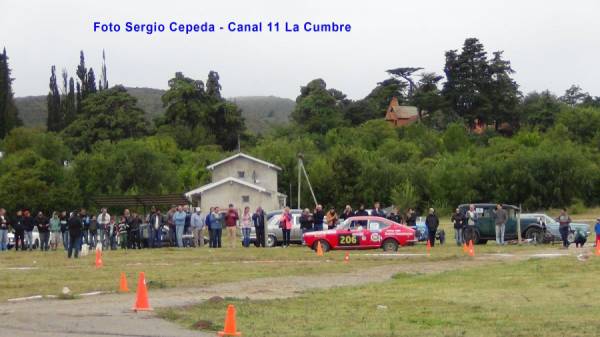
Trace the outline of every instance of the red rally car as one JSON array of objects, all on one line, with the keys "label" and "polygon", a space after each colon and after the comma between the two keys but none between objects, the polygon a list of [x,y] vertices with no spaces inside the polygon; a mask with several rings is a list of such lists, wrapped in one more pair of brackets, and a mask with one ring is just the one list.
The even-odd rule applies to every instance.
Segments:
[{"label": "red rally car", "polygon": [[305,245],[315,250],[319,241],[324,252],[332,249],[370,249],[381,248],[385,251],[397,251],[398,247],[413,244],[418,241],[415,236],[415,230],[387,219],[375,216],[359,216],[348,218],[334,229],[304,233],[303,238]]}]

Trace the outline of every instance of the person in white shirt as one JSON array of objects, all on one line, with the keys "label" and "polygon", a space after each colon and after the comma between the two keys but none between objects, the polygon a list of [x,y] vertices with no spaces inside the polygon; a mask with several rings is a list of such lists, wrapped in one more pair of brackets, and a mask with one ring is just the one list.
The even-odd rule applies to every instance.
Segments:
[{"label": "person in white shirt", "polygon": [[203,231],[205,224],[204,218],[201,214],[201,210],[198,206],[194,212],[191,216],[190,224],[193,236],[193,246],[198,247],[202,247],[204,244],[204,240]]},{"label": "person in white shirt", "polygon": [[97,222],[98,242],[101,242],[103,248],[107,247],[108,243],[109,236],[107,232],[110,224],[111,218],[110,214],[108,214],[106,208],[102,208],[100,213],[97,217]]}]

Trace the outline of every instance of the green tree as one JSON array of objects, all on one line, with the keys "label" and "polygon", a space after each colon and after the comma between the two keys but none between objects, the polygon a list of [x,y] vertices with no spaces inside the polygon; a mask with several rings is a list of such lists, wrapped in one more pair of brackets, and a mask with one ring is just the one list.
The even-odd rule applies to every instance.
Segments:
[{"label": "green tree", "polygon": [[572,85],[565,91],[564,95],[559,98],[562,102],[572,107],[583,103],[590,100],[591,97],[588,92],[584,92],[580,86],[576,85]]},{"label": "green tree", "polygon": [[475,38],[469,38],[465,40],[461,53],[454,50],[446,52],[446,61],[444,70],[446,78],[442,92],[443,96],[453,111],[472,126],[477,118],[483,122],[488,122],[490,118],[491,102],[486,94],[486,90],[491,80],[486,52],[483,45]]},{"label": "green tree", "polygon": [[556,96],[546,90],[540,93],[536,92],[529,93],[523,100],[520,108],[522,117],[521,120],[530,126],[537,127],[543,131],[548,129],[553,125],[558,114],[561,110],[563,105]]},{"label": "green tree", "polygon": [[331,92],[327,90],[325,81],[321,79],[314,79],[305,86],[301,87],[301,94],[297,97],[295,108],[291,115],[294,122],[301,128],[306,131],[313,133],[324,134],[329,130],[333,128],[338,127],[344,124],[340,107],[338,105],[338,101]]},{"label": "green tree", "polygon": [[87,86],[88,94],[92,94],[97,92],[95,76],[93,69],[94,68],[90,68],[87,75],[87,82],[88,80]]},{"label": "green tree", "polygon": [[55,70],[56,70],[54,64],[51,68],[51,73],[49,85],[50,90],[47,96],[47,109],[48,113],[47,122],[47,127],[48,131],[58,132],[62,129],[63,123],[63,115],[61,109],[61,100],[59,91],[57,81]]},{"label": "green tree", "polygon": [[392,69],[385,71],[391,75],[399,77],[405,80],[408,84],[408,98],[412,98],[414,91],[417,86],[413,78],[414,73],[423,69],[424,68],[418,67],[402,67],[398,68]]},{"label": "green tree", "polygon": [[413,104],[418,108],[419,120],[423,120],[423,112],[426,111],[430,115],[443,107],[443,99],[441,96],[438,84],[443,78],[442,76],[430,72],[421,74],[421,77],[417,85],[411,100]]},{"label": "green tree", "polygon": [[63,134],[67,143],[76,153],[83,150],[89,151],[94,143],[104,140],[116,141],[121,139],[141,137],[149,133],[149,126],[144,117],[144,111],[137,106],[137,99],[129,94],[123,86],[115,86],[113,88],[91,95],[82,102],[82,113],[77,116],[76,120],[63,130]]},{"label": "green tree", "polygon": [[502,58],[503,51],[498,51],[493,53],[493,57],[489,63],[490,83],[487,91],[491,112],[490,119],[493,119],[497,130],[501,123],[507,122],[513,125],[518,124],[519,120],[517,105],[518,106],[521,94],[518,89],[518,84],[513,80],[511,76],[514,72],[509,61]]},{"label": "green tree", "polygon": [[12,82],[14,79],[10,77],[11,73],[8,63],[8,57],[6,53],[5,47],[0,55],[0,139],[4,138],[12,129],[22,124],[22,123],[18,115],[18,110],[14,102],[14,94],[12,90]]}]

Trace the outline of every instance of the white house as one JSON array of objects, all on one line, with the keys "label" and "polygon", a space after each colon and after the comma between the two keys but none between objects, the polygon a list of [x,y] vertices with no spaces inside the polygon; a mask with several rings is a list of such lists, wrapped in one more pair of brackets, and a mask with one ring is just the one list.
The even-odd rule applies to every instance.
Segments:
[{"label": "white house", "polygon": [[286,201],[287,195],[278,192],[278,173],[282,169],[273,164],[240,152],[206,167],[212,172],[212,178],[210,183],[185,193],[186,197],[194,204],[199,206],[205,211],[214,206],[226,208],[230,203],[241,209],[248,205],[253,212],[259,205],[266,211],[284,208]]}]

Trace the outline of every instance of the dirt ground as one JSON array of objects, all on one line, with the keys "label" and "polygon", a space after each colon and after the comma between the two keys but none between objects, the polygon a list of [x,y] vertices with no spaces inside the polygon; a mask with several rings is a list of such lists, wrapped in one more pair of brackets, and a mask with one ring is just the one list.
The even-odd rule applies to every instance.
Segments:
[{"label": "dirt ground", "polygon": [[[0,304],[0,337],[27,336],[55,337],[70,336],[134,336],[155,337],[184,336],[214,336],[214,334],[188,330],[159,318],[151,312],[136,313],[131,310],[135,294],[110,294],[86,297],[72,300],[38,300],[4,303]],[[577,249],[558,251],[554,249],[545,249],[535,253],[495,254],[483,254],[471,259],[428,262],[422,263],[390,265],[352,271],[348,273],[326,274],[311,276],[283,276],[245,280],[237,282],[218,284],[202,288],[152,290],[149,295],[151,306],[155,308],[162,307],[183,306],[198,303],[214,296],[256,299],[268,299],[292,297],[310,289],[326,289],[334,287],[349,286],[385,281],[398,273],[435,273],[458,269],[470,268],[502,261],[517,261],[533,258],[549,258],[567,255],[589,254],[589,248],[584,251]],[[392,254],[381,258],[395,258]],[[397,258],[408,258],[399,254]]]}]

